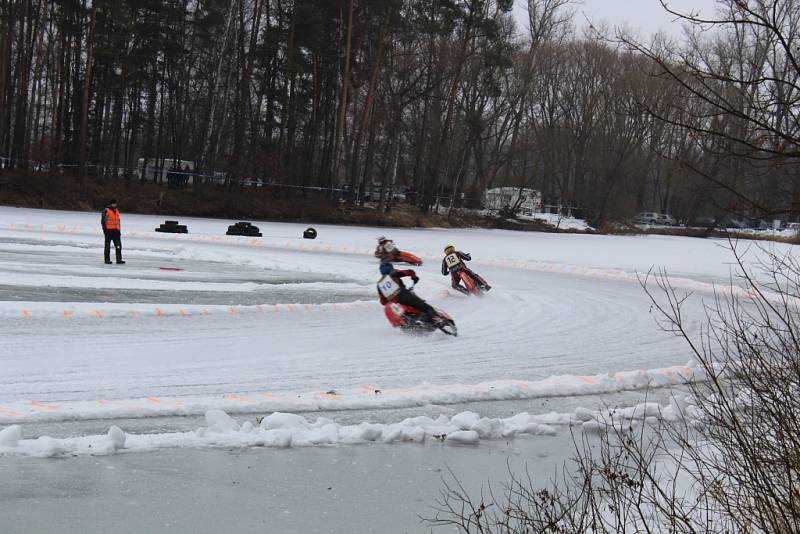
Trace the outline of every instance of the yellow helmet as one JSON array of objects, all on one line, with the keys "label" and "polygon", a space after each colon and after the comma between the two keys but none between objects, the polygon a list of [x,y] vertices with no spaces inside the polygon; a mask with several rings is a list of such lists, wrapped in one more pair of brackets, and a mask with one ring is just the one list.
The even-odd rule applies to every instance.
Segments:
[{"label": "yellow helmet", "polygon": [[447,253],[448,253],[455,250],[455,246],[451,244],[449,244],[444,247],[444,252]]}]

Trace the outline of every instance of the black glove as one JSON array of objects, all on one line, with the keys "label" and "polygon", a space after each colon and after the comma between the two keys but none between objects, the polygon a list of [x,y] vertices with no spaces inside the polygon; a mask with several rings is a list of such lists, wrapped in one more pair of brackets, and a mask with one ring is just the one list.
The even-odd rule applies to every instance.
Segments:
[{"label": "black glove", "polygon": [[411,278],[415,285],[416,284],[419,282],[419,277],[414,275]]}]

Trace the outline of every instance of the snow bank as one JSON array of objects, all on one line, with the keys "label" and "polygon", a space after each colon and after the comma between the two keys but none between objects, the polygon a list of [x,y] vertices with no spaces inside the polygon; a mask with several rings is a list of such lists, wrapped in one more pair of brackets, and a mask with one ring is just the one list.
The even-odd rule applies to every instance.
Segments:
[{"label": "snow bank", "polygon": [[436,418],[422,416],[407,418],[397,423],[375,423],[341,424],[321,416],[313,422],[298,414],[275,412],[259,419],[258,427],[247,421],[240,423],[222,410],[210,410],[205,413],[206,426],[190,432],[147,434],[128,434],[113,425],[106,434],[58,439],[42,435],[35,439],[21,439],[21,427],[15,425],[0,431],[0,456],[25,456],[40,457],[109,455],[122,451],[143,451],[167,448],[232,448],[265,447],[284,448],[362,444],[374,442],[391,443],[436,441],[451,445],[477,445],[481,440],[510,439],[520,436],[556,436],[558,426],[579,426],[585,432],[598,432],[614,427],[618,429],[632,427],[643,421],[650,423],[660,420],[673,422],[685,419],[696,420],[699,416],[688,395],[674,397],[669,404],[644,403],[626,408],[594,411],[579,407],[574,413],[549,413],[533,415],[525,412],[506,418],[487,418],[468,411],[449,417],[442,415]]}]

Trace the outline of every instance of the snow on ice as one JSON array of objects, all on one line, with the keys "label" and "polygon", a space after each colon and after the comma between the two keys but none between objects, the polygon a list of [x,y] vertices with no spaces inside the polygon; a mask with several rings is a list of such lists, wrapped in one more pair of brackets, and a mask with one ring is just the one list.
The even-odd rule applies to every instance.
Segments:
[{"label": "snow on ice", "polygon": [[[3,365],[0,390],[0,453],[39,456],[102,454],[167,447],[293,447],[439,439],[455,445],[520,435],[550,435],[562,424],[581,425],[587,431],[600,430],[604,417],[595,409],[607,395],[653,387],[670,388],[704,378],[681,341],[659,331],[639,281],[652,269],[668,271],[674,288],[697,293],[686,309],[687,328],[695,333],[704,319],[702,300],[720,288],[744,294],[731,283],[732,257],[725,241],[662,236],[605,236],[466,229],[385,229],[320,225],[316,241],[302,240],[304,225],[254,221],[265,236],[256,239],[223,235],[229,221],[182,218],[192,233],[184,235],[156,234],[153,229],[163,217],[123,214],[123,245],[128,265],[103,266],[98,214],[0,208],[0,339]],[[458,339],[442,335],[410,336],[392,330],[375,301],[376,262],[372,255],[376,236],[385,234],[424,259],[418,294],[452,315],[460,329]],[[567,413],[520,414],[505,418],[464,412],[448,417],[374,421],[375,410],[583,396],[585,409]],[[494,288],[484,299],[467,298],[452,291],[438,268],[445,242],[472,254],[471,267],[488,279]],[[126,433],[112,423],[122,419],[205,414],[205,425],[194,432]],[[26,435],[26,425],[91,420],[109,421],[108,434],[59,438]],[[620,408],[612,417],[650,421],[692,411],[691,403],[679,397],[664,406],[646,404]],[[369,411],[360,422],[347,425],[322,416],[311,423],[300,412]],[[746,260],[757,265],[764,252],[752,247]],[[242,416],[266,415],[257,426]],[[790,245],[774,244],[778,254]]]},{"label": "snow on ice", "polygon": [[483,440],[508,439],[523,435],[540,436],[556,435],[560,426],[580,426],[584,432],[598,432],[613,426],[618,428],[639,424],[644,421],[659,420],[673,422],[687,418],[697,419],[697,412],[685,409],[692,404],[683,394],[668,404],[646,403],[623,409],[592,410],[581,407],[570,413],[550,413],[535,415],[523,412],[507,418],[486,418],[468,410],[449,418],[443,415],[437,417],[419,416],[405,419],[396,423],[376,423],[340,424],[326,417],[319,417],[313,422],[298,414],[274,412],[260,419],[257,428],[249,421],[240,423],[223,411],[214,409],[205,413],[206,426],[190,432],[130,434],[113,425],[106,434],[57,439],[47,436],[31,439],[22,439],[20,425],[13,425],[0,431],[0,456],[14,455],[44,457],[67,456],[102,456],[124,451],[144,451],[157,449],[187,447],[221,448],[271,447],[280,448],[403,442],[441,441],[447,444],[474,445]]}]

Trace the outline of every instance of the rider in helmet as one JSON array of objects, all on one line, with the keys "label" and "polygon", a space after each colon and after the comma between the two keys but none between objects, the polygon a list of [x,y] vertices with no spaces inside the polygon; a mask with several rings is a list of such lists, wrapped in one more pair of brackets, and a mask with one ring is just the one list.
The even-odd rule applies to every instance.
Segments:
[{"label": "rider in helmet", "polygon": [[447,244],[444,249],[445,256],[442,261],[441,270],[443,277],[449,273],[451,277],[451,284],[452,288],[467,295],[469,291],[461,285],[461,279],[458,272],[463,270],[473,277],[478,286],[487,291],[492,287],[480,276],[466,266],[465,261],[471,261],[471,255],[457,250],[452,244]]},{"label": "rider in helmet", "polygon": [[395,261],[398,251],[392,240],[388,239],[381,235],[378,239],[378,245],[375,250],[374,255],[382,261],[387,262]]},{"label": "rider in helmet", "polygon": [[416,284],[419,280],[414,270],[410,269],[406,270],[396,270],[391,263],[384,262],[380,264],[379,270],[382,276],[377,285],[380,302],[384,305],[390,302],[397,302],[415,308],[425,315],[428,320],[432,322],[437,322],[440,320],[436,312],[432,307],[405,286],[401,278],[408,277]]}]

